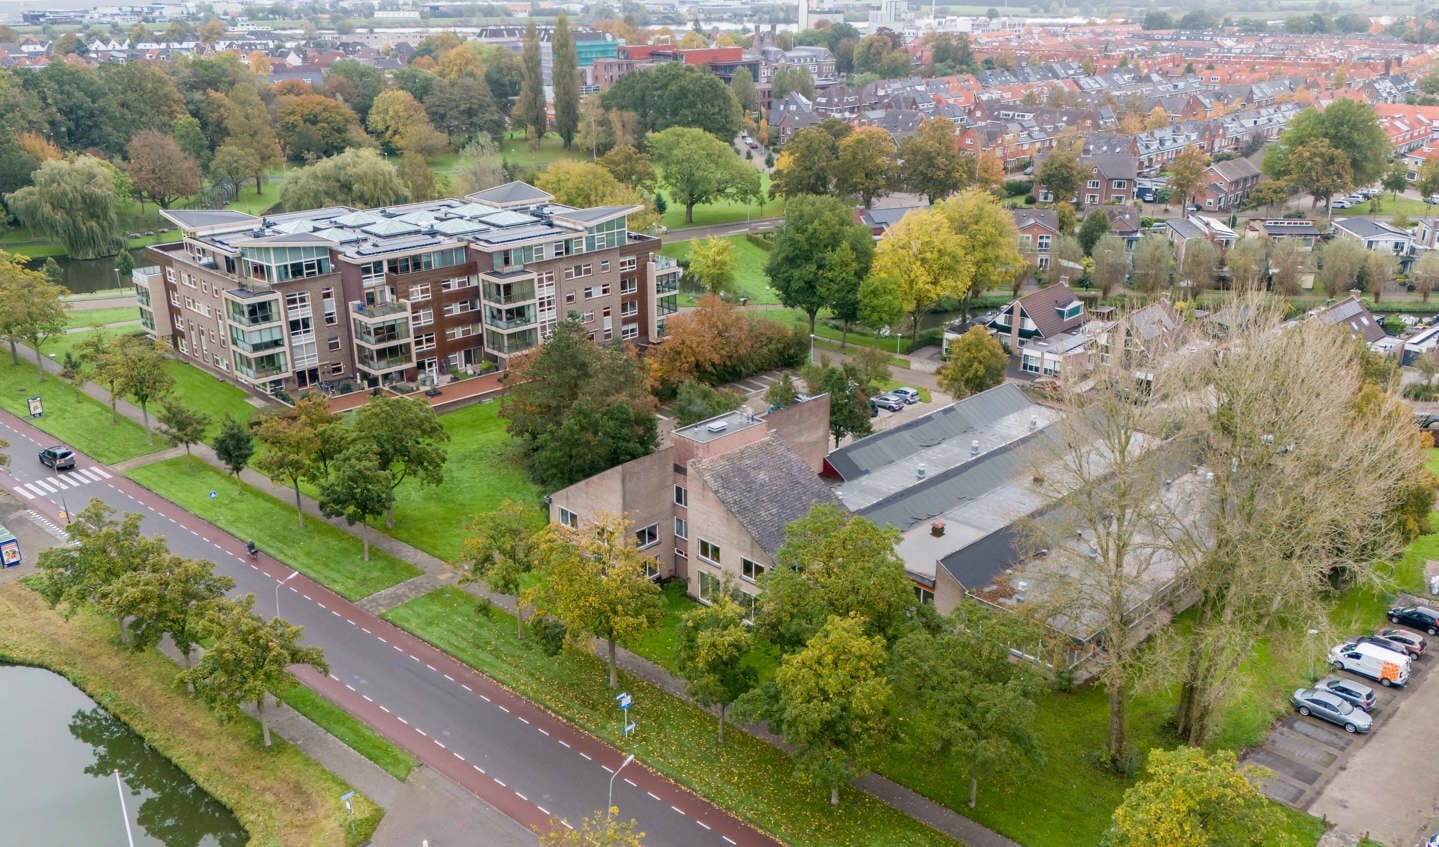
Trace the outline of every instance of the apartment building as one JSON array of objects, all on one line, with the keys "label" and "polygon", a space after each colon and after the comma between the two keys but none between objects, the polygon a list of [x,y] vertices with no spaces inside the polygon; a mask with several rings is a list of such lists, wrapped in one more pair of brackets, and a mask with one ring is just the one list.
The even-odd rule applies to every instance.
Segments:
[{"label": "apartment building", "polygon": [[628,207],[572,208],[554,203],[551,196],[525,183],[515,182],[465,196],[370,210],[334,207],[259,217],[232,211],[167,210],[162,213],[181,230],[182,241],[149,247],[133,278],[145,327],[192,362],[256,390],[270,393],[347,382],[370,387],[473,369],[489,361],[504,369],[511,357],[537,346],[563,316],[576,314],[597,342],[651,343],[665,336],[665,319],[675,311],[680,270],[672,260],[658,255],[659,239],[627,230]]}]

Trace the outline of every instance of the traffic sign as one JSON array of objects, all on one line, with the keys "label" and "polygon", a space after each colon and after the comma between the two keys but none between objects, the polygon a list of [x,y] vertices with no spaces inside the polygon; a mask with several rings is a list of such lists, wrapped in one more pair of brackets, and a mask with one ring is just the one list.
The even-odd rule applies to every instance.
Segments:
[{"label": "traffic sign", "polygon": [[632,697],[628,692],[623,692],[615,696],[615,698],[619,706],[623,710],[627,710],[632,704]]}]

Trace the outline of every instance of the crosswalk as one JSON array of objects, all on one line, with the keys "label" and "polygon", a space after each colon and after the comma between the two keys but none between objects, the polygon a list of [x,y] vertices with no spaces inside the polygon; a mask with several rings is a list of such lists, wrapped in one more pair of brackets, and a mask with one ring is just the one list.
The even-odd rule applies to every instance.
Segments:
[{"label": "crosswalk", "polygon": [[92,483],[111,478],[111,474],[97,467],[92,466],[88,468],[76,468],[65,473],[28,483],[12,486],[13,491],[28,500],[39,498],[45,498],[71,488],[78,488],[88,483]]}]

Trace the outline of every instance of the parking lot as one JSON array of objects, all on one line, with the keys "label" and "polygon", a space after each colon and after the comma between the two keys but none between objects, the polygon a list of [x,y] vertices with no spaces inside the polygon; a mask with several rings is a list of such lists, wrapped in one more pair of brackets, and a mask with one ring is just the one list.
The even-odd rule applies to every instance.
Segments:
[{"label": "parking lot", "polygon": [[[1431,638],[1425,655],[1412,663],[1411,678],[1404,689],[1381,688],[1377,682],[1332,670],[1331,674],[1360,681],[1376,690],[1379,702],[1372,713],[1374,724],[1369,734],[1349,735],[1340,727],[1292,712],[1274,726],[1264,744],[1247,754],[1244,762],[1269,768],[1273,775],[1264,785],[1266,795],[1326,820],[1338,830],[1358,836],[1367,836],[1389,847],[1415,847],[1439,828],[1439,761],[1430,742],[1439,719],[1439,674],[1431,667],[1438,663],[1439,639]],[[1432,607],[1435,601],[1415,598]],[[1374,628],[1388,624],[1376,619]],[[1306,683],[1296,679],[1296,689]]]}]

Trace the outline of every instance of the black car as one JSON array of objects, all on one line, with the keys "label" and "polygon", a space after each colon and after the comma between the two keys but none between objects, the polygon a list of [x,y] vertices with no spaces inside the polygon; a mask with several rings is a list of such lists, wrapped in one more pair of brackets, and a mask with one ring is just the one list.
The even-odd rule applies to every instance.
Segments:
[{"label": "black car", "polygon": [[1353,705],[1367,712],[1371,711],[1377,703],[1377,698],[1373,689],[1366,685],[1346,678],[1335,676],[1330,676],[1321,680],[1315,685],[1315,689],[1335,695],[1349,702]]},{"label": "black car", "polygon": [[1392,623],[1399,624],[1420,630],[1431,636],[1439,635],[1439,612],[1429,608],[1420,606],[1412,607],[1395,607],[1388,610],[1387,619]]},{"label": "black car", "polygon": [[76,463],[73,452],[67,448],[59,445],[45,448],[39,451],[38,457],[41,464],[59,471],[74,469]]}]

